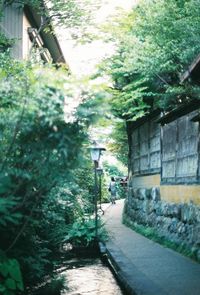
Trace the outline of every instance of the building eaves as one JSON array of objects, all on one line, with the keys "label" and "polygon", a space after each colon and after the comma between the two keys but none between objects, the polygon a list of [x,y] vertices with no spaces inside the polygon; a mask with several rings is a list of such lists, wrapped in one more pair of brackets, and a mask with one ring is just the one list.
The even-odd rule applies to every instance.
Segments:
[{"label": "building eaves", "polygon": [[157,109],[155,110],[154,110],[140,118],[135,121],[127,121],[127,123],[128,127],[132,130],[136,129],[145,123],[150,120],[154,120],[153,119],[157,122],[156,118],[161,114],[161,109]]},{"label": "building eaves", "polygon": [[180,76],[180,82],[181,84],[185,82],[186,81],[191,78],[194,81],[200,83],[200,54],[199,54],[190,65],[188,69]]},{"label": "building eaves", "polygon": [[[47,32],[41,31],[40,35],[44,43],[44,46],[48,49],[50,53],[54,63],[66,63],[63,53],[57,38],[53,30],[52,25],[50,25],[50,32]],[[41,24],[41,16],[36,10],[31,7],[26,5],[24,8],[24,11],[32,26],[36,28],[37,29],[39,29]]]},{"label": "building eaves", "polygon": [[156,121],[156,122],[161,124],[162,125],[169,123],[187,114],[200,108],[200,100],[192,100],[191,102],[185,103],[174,109],[162,115],[162,117],[157,120]]}]

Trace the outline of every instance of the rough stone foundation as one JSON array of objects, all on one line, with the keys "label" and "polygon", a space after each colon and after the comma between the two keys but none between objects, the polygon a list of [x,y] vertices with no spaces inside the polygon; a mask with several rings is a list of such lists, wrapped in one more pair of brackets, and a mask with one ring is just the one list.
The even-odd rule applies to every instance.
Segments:
[{"label": "rough stone foundation", "polygon": [[126,199],[124,212],[127,218],[132,222],[136,222],[140,224],[154,228],[159,235],[164,237],[180,245],[184,245],[188,247],[197,257],[200,262],[200,206],[195,205],[192,202],[188,203],[182,203],[178,204],[174,203],[167,203],[161,200],[160,195],[160,191],[158,187],[154,187],[150,189],[140,188],[135,189],[129,188],[127,200]]}]

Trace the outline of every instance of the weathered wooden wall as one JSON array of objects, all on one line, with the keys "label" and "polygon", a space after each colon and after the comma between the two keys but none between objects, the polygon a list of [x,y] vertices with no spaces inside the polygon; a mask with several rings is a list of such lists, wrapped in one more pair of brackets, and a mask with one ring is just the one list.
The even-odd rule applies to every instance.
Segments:
[{"label": "weathered wooden wall", "polygon": [[131,152],[132,150],[131,161],[132,173],[135,175],[156,173],[160,172],[160,126],[152,121],[149,120],[142,125],[137,128],[133,130],[131,138],[132,138],[132,143]]},{"label": "weathered wooden wall", "polygon": [[22,45],[23,27],[23,9],[18,6],[20,5],[14,4],[11,5],[3,7],[3,17],[1,20],[0,26],[0,30],[9,38],[11,38],[15,39],[15,43],[13,47],[12,48],[12,52],[11,52],[13,57],[20,59],[22,58],[23,49]]},{"label": "weathered wooden wall", "polygon": [[193,183],[198,182],[199,178],[199,168],[198,170],[199,162],[199,123],[191,121],[192,117],[197,113],[193,112],[191,113],[163,126],[162,129],[162,143],[161,148],[162,168],[162,172],[161,177],[162,183]]},{"label": "weathered wooden wall", "polygon": [[[185,246],[191,250],[200,262],[200,245],[199,241],[200,233],[200,228],[199,224],[200,218],[200,151],[200,137],[199,122],[192,121],[193,117],[197,117],[198,111],[191,111],[190,113],[162,126],[158,123],[155,123],[155,118],[148,119],[144,118],[143,121],[136,122],[128,129],[130,150],[129,180],[128,191],[124,211],[124,219],[131,224],[135,222],[142,225],[154,228],[157,234],[182,246]],[[167,117],[168,121],[173,117]]]},{"label": "weathered wooden wall", "polygon": [[181,117],[174,121],[163,126],[155,122],[155,118],[147,121],[133,129],[131,133],[131,142],[130,140],[131,148],[130,165],[131,171],[133,176],[147,175],[159,173],[161,174],[161,184],[183,184],[198,183],[200,180],[200,157],[199,148],[200,142],[199,123],[190,120],[198,113],[194,111],[189,114]]}]

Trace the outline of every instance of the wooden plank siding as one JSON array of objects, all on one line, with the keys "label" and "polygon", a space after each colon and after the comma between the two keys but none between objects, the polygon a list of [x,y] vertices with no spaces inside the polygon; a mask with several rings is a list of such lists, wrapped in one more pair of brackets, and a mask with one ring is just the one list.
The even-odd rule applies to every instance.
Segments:
[{"label": "wooden plank siding", "polygon": [[22,38],[23,34],[23,9],[18,6],[20,5],[15,4],[13,4],[8,6],[4,6],[3,11],[3,16],[1,20],[0,26],[0,30],[9,38],[13,38],[15,39],[15,43],[13,47],[12,48],[11,53],[13,57],[20,59],[22,58],[23,50],[22,42],[23,42]]},{"label": "wooden plank siding", "polygon": [[161,158],[160,154],[161,146],[161,141],[160,139],[161,135],[161,131],[158,125],[158,124],[153,121],[150,121],[149,127],[150,125],[150,140],[149,138],[150,146],[150,170],[155,172],[159,172],[160,171],[161,163]]},{"label": "wooden plank siding", "polygon": [[177,131],[177,126],[176,122],[173,122],[166,125],[162,128],[162,138],[161,153],[162,169],[162,173],[161,177],[166,180],[169,179],[169,180],[174,179],[175,175],[175,171],[176,151],[176,145],[177,139],[176,141]]},{"label": "wooden plank siding", "polygon": [[160,172],[161,165],[160,156],[160,126],[153,121],[149,120],[148,121],[138,127],[138,128],[134,129],[131,136],[132,140],[132,148],[131,163],[132,171],[133,175],[140,175],[155,174]]},{"label": "wooden plank siding", "polygon": [[134,176],[146,176],[154,174],[160,174],[161,178],[161,184],[197,184],[200,180],[200,138],[199,123],[191,120],[198,114],[198,110],[189,113],[169,123],[162,126],[156,122],[156,119],[150,119],[133,129],[131,133],[131,151],[130,160],[131,174]]},{"label": "wooden plank siding", "polygon": [[187,183],[197,183],[199,180],[199,168],[198,170],[199,162],[199,123],[190,120],[197,114],[197,110],[189,114],[182,117],[162,127],[163,130],[161,154],[162,162],[162,172],[161,179],[162,183],[178,184]]}]

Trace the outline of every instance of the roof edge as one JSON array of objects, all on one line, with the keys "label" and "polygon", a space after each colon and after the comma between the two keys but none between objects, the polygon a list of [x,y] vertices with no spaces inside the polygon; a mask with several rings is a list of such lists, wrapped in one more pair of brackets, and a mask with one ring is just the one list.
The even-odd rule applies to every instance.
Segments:
[{"label": "roof edge", "polygon": [[[160,115],[161,113],[161,109],[157,108],[159,109],[156,109],[148,113],[147,114],[140,118],[135,121],[127,121],[128,128],[132,128],[130,129],[133,130],[139,127],[148,121],[153,119]],[[156,120],[155,122],[157,122]]]},{"label": "roof edge", "polygon": [[156,121],[156,122],[161,124],[162,125],[169,123],[197,109],[200,107],[200,100],[195,99],[176,108],[170,111],[165,114],[160,118],[157,120]]},{"label": "roof edge", "polygon": [[[52,57],[54,62],[57,63],[65,63],[66,65],[66,61],[63,54],[61,47],[57,38],[54,31],[53,26],[51,23],[49,26],[52,33],[47,33],[41,32],[40,34],[46,47],[48,47],[47,44],[48,41],[52,41],[52,39],[54,43],[58,52],[59,52],[59,56],[56,60],[55,57]],[[31,25],[36,26],[37,30],[40,27],[41,23],[40,17],[36,10],[30,6],[26,5],[24,7],[24,11],[26,15],[29,19],[31,23]],[[50,53],[52,52],[49,49]]]},{"label": "roof edge", "polygon": [[188,68],[180,77],[180,83],[184,83],[191,75],[194,70],[200,65],[200,53],[193,61]]}]

